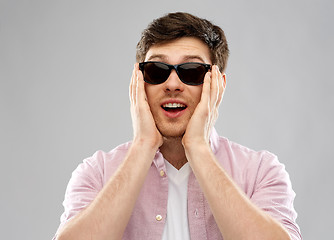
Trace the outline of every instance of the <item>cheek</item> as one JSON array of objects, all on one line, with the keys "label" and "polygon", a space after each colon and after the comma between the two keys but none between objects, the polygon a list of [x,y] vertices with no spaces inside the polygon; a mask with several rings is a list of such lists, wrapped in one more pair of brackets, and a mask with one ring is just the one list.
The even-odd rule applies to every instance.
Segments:
[{"label": "cheek", "polygon": [[151,102],[154,95],[153,92],[154,92],[151,85],[150,85],[146,83],[145,82],[144,88],[145,92],[148,102],[150,102],[151,99]]},{"label": "cheek", "polygon": [[158,102],[156,101],[155,97],[157,94],[157,92],[154,87],[156,86],[145,83],[145,91],[147,99],[147,101],[151,109],[151,111],[152,111],[154,107],[154,103]]},{"label": "cheek", "polygon": [[196,86],[196,88],[191,89],[188,96],[190,96],[188,102],[190,103],[189,106],[189,110],[192,115],[201,99],[202,89],[202,87]]},{"label": "cheek", "polygon": [[196,88],[192,89],[191,94],[191,95],[193,99],[194,103],[196,103],[196,105],[200,102],[202,93],[202,88],[203,88],[201,84],[200,86],[196,86]]}]

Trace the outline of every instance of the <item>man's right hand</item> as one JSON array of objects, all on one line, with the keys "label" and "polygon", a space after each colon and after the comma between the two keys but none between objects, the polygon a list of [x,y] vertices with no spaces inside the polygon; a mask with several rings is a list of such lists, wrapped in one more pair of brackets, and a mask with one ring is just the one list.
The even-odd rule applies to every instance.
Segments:
[{"label": "man's right hand", "polygon": [[160,133],[157,128],[149,106],[145,90],[145,83],[143,79],[143,74],[139,69],[139,65],[137,62],[134,67],[129,88],[129,94],[131,105],[131,115],[132,119],[134,136],[133,143],[137,143],[145,146],[157,149],[162,145],[163,139]]}]

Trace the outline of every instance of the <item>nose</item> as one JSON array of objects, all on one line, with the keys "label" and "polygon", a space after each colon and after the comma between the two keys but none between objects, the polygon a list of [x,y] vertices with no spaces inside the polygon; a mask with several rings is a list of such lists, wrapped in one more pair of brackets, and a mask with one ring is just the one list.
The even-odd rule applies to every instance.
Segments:
[{"label": "nose", "polygon": [[173,69],[167,80],[166,80],[164,84],[165,84],[165,91],[168,92],[172,92],[177,91],[182,92],[184,89],[184,83],[182,82],[177,74],[175,69]]}]

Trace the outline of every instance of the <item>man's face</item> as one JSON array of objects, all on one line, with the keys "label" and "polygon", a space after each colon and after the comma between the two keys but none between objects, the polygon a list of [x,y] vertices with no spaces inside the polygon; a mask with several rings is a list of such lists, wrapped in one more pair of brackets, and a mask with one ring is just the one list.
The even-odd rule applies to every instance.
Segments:
[{"label": "man's face", "polygon": [[[202,85],[194,86],[184,84],[179,78],[175,70],[172,71],[169,77],[164,83],[156,85],[145,83],[145,88],[150,108],[157,127],[158,129],[164,137],[181,137],[185,132],[188,123],[195,109],[201,98],[202,89]],[[146,55],[145,61],[158,61],[174,65],[189,62],[198,62],[211,64],[209,48],[201,41],[195,38],[186,37],[168,43],[152,46],[149,50]]]}]

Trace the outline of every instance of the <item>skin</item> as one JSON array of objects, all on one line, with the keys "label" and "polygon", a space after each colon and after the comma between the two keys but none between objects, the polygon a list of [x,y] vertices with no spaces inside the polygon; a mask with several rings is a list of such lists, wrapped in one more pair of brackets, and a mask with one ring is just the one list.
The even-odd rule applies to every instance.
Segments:
[{"label": "skin", "polygon": [[[198,105],[202,97],[202,93],[203,85],[193,86],[182,83],[174,69],[168,79],[164,83],[157,85],[145,84],[146,99],[151,111],[155,124],[152,128],[156,127],[158,131],[163,139],[163,143],[160,150],[163,155],[175,168],[180,169],[187,161],[182,143],[182,139],[186,141],[193,135],[190,135],[192,128],[186,132],[189,120],[197,121],[201,117],[192,117],[198,106],[197,114],[201,114],[207,103],[203,101],[199,108]],[[149,49],[146,56],[145,61],[160,61],[175,65],[187,62],[198,62],[211,64],[210,53],[208,47],[201,41],[195,38],[185,38],[165,44],[154,46]],[[181,117],[175,118],[170,118],[165,116],[160,104],[167,101],[178,101],[188,105]],[[215,93],[217,95],[214,101],[218,108],[223,92],[223,87],[221,86],[220,96]],[[215,71],[213,71],[218,80],[218,73],[220,79],[225,81],[225,76]],[[210,81],[212,73],[208,72],[205,77],[206,81]],[[208,139],[210,129],[206,128],[206,138]],[[137,72],[140,78],[142,78],[141,72]],[[212,117],[211,122],[216,121]],[[216,69],[215,65],[212,69]],[[210,100],[206,98],[205,101]],[[196,124],[191,124],[191,126]]]},{"label": "skin", "polygon": [[[166,159],[175,167],[179,169],[188,161],[208,202],[217,224],[225,240],[239,240],[244,239],[279,240],[290,239],[288,234],[278,222],[252,204],[218,163],[210,147],[209,138],[213,126],[218,116],[218,110],[226,86],[226,75],[219,72],[218,66],[214,66],[205,76],[203,86],[191,86],[183,84],[179,79],[174,69],[165,83],[158,85],[148,85],[143,80],[143,75],[135,63],[129,90],[134,135],[132,144],[123,162],[92,203],[66,224],[60,233],[57,239],[104,239],[121,239],[146,176],[158,147]],[[151,47],[147,53],[146,60],[154,60],[174,64],[192,61],[210,63],[209,50],[202,42],[194,38],[183,38],[166,44]],[[188,107],[181,117],[171,119],[165,116],[161,108],[161,103],[171,99],[184,102]]]}]

